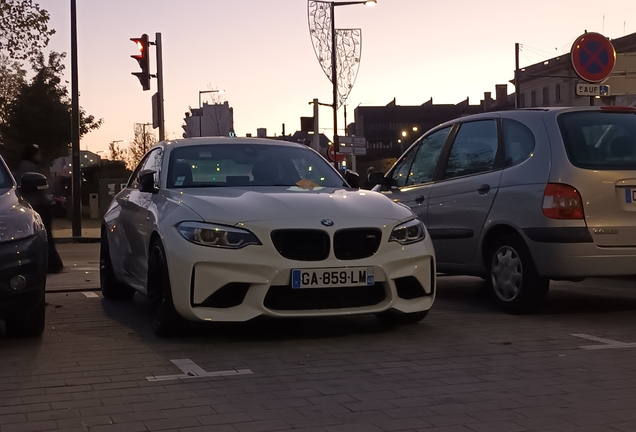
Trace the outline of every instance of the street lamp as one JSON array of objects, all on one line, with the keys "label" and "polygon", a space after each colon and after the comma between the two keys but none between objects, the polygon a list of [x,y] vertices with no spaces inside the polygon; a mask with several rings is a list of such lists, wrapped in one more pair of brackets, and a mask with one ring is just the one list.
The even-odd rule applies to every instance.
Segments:
[{"label": "street lamp", "polygon": [[355,1],[333,2],[330,3],[331,28],[331,44],[332,48],[331,63],[333,102],[333,109],[334,145],[334,165],[337,170],[338,168],[337,154],[339,149],[339,142],[337,122],[338,96],[337,61],[336,37],[335,18],[335,7],[340,6],[344,6],[362,4],[369,6],[375,5],[378,0],[367,0],[365,1]]},{"label": "street lamp", "polygon": [[202,105],[201,95],[203,94],[210,93],[216,93],[223,94],[225,90],[215,89],[213,90],[209,90],[199,91],[199,110],[200,118],[199,122],[200,128],[200,133],[199,137],[203,136],[202,135],[202,122],[203,118]]},{"label": "street lamp", "polygon": [[[404,152],[404,145],[408,136],[409,136],[409,132],[406,130],[401,130],[400,134],[402,138],[397,140],[398,144],[400,144],[400,148],[402,153]],[[413,132],[413,136],[416,137],[416,135],[415,135],[418,131],[419,130],[418,126],[414,126],[411,128]]]}]

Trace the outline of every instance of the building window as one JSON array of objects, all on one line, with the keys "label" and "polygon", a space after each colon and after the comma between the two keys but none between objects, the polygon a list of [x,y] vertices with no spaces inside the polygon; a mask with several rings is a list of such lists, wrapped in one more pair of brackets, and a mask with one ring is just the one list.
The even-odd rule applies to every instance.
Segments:
[{"label": "building window", "polygon": [[561,89],[561,85],[560,84],[556,84],[555,89],[555,101],[558,102],[562,101]]},{"label": "building window", "polygon": [[525,108],[525,94],[522,93],[520,96],[520,102],[519,100],[520,105],[519,108]]},{"label": "building window", "polygon": [[537,102],[536,91],[532,90],[534,91],[531,91],[531,107],[535,107],[537,106]]},{"label": "building window", "polygon": [[543,90],[543,106],[550,106],[549,95],[549,89],[548,87],[544,87]]}]

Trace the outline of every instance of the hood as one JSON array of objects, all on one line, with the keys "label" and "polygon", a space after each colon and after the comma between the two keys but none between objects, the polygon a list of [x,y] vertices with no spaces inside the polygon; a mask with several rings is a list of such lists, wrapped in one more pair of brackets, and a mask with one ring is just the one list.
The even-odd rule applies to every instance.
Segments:
[{"label": "hood", "polygon": [[171,191],[172,197],[184,204],[200,215],[204,221],[234,225],[239,222],[279,219],[320,218],[379,218],[400,221],[414,216],[411,210],[404,206],[393,202],[390,198],[377,192],[369,191],[348,190],[340,188],[324,188],[311,190],[301,189],[297,187],[265,187],[261,188],[209,188],[185,189],[181,191]]}]

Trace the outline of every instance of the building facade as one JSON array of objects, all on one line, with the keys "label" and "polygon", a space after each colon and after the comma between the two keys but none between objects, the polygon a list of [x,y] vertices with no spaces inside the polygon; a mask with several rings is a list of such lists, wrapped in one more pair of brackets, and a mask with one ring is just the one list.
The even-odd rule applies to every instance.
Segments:
[{"label": "building facade", "polygon": [[[610,86],[610,95],[601,97],[576,96],[576,85],[585,82],[576,73],[573,68],[570,53],[555,57],[546,61],[522,68],[518,72],[519,82],[517,87],[519,95],[518,108],[583,106],[596,105],[630,105],[636,101],[636,33],[611,40],[617,54],[616,63],[612,75],[602,83]],[[515,82],[514,78],[511,83]]]},{"label": "building facade", "polygon": [[184,131],[183,138],[206,136],[228,136],[234,132],[233,119],[233,109],[226,100],[223,104],[219,103],[210,104],[204,103],[201,108],[191,108],[185,115],[183,127]]},{"label": "building facade", "polygon": [[508,84],[501,84],[496,86],[496,99],[492,98],[492,92],[484,92],[484,99],[477,105],[471,105],[468,98],[457,104],[434,104],[432,98],[424,104],[417,106],[405,106],[397,105],[395,99],[385,106],[358,106],[354,112],[355,123],[348,126],[348,134],[360,137],[365,137],[367,141],[367,155],[358,157],[360,161],[388,158],[396,158],[426,131],[440,124],[458,117],[488,111],[510,109],[514,108],[514,96],[507,94]]}]

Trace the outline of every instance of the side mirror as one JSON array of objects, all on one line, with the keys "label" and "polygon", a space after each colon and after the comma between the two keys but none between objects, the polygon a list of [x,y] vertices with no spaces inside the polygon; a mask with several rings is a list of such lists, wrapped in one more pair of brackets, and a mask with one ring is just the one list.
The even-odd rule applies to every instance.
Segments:
[{"label": "side mirror", "polygon": [[346,181],[352,188],[356,188],[357,189],[359,188],[360,180],[359,174],[356,172],[351,170],[347,170],[344,177]]},{"label": "side mirror", "polygon": [[20,186],[19,189],[22,194],[33,194],[47,190],[49,186],[48,185],[47,178],[42,174],[34,172],[27,172],[22,175],[20,182]]},{"label": "side mirror", "polygon": [[369,181],[371,185],[375,186],[376,185],[384,185],[386,181],[385,178],[384,174],[380,171],[374,171],[368,174],[368,181]]},{"label": "side mirror", "polygon": [[154,176],[157,172],[153,170],[142,170],[139,175],[138,182],[138,189],[142,192],[146,192],[155,194],[159,190],[155,187]]}]

